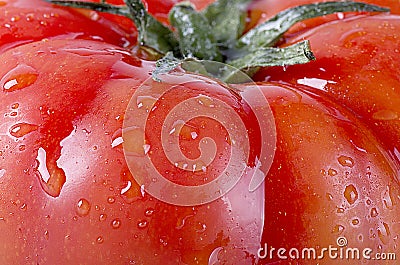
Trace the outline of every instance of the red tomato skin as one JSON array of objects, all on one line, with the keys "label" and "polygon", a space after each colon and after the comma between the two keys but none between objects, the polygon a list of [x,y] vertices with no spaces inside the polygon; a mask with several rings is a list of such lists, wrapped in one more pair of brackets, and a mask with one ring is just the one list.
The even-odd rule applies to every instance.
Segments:
[{"label": "red tomato skin", "polygon": [[399,162],[400,138],[400,97],[399,80],[400,72],[396,62],[400,61],[400,54],[397,48],[400,44],[400,16],[383,14],[381,15],[360,17],[330,23],[317,27],[294,38],[288,40],[286,45],[304,39],[310,40],[311,46],[317,60],[304,66],[290,66],[283,69],[279,67],[262,70],[255,79],[261,80],[266,79],[270,81],[286,82],[294,84],[301,83],[307,83],[324,91],[340,104],[345,106],[357,114],[374,132],[378,138]]},{"label": "red tomato skin", "polygon": [[[123,113],[123,107],[115,103],[113,114],[106,111],[106,106],[111,94],[116,101],[124,100],[125,96],[121,91],[129,92],[148,75],[149,68],[137,58],[126,56],[127,52],[115,46],[99,42],[85,41],[44,41],[21,46],[2,55],[2,85],[1,97],[3,117],[2,126],[0,168],[7,170],[1,180],[1,214],[4,218],[0,229],[7,239],[1,246],[0,264],[16,264],[35,263],[61,264],[73,259],[78,263],[90,264],[94,262],[92,254],[87,250],[87,256],[77,257],[77,253],[83,253],[88,247],[102,243],[101,236],[107,237],[101,230],[111,226],[111,221],[122,215],[118,210],[121,202],[117,201],[113,204],[107,198],[114,198],[116,191],[111,189],[110,183],[114,178],[120,186],[122,182],[121,175],[125,172],[122,164],[123,156],[114,151],[107,153],[103,150],[122,121],[115,118]],[[13,91],[4,91],[4,81],[16,79],[19,83],[28,75],[36,75],[37,78]],[[92,218],[78,218],[78,203],[82,198],[90,202]],[[118,85],[101,89],[105,82],[117,71],[122,79],[124,74],[135,76],[128,80],[114,80]],[[54,185],[42,185],[38,174],[40,165],[48,170],[51,175],[50,182]],[[111,245],[104,243],[104,251],[98,253],[96,259],[101,260],[110,255]],[[89,103],[96,100],[103,103],[92,109]],[[21,127],[11,132],[7,127],[13,123]],[[117,86],[122,93],[107,93],[107,89],[114,90]],[[63,189],[56,200],[44,191],[46,187],[49,193],[55,196]],[[94,200],[101,194],[104,198],[102,202]],[[100,224],[95,228],[91,228],[90,222]],[[97,121],[88,125],[87,119]],[[88,135],[97,135],[97,141]],[[94,119],[93,112],[100,114]],[[100,214],[105,214],[106,218],[100,218]],[[115,206],[113,211],[106,207]],[[12,74],[3,78],[7,72]],[[26,131],[27,124],[32,125]]]},{"label": "red tomato skin", "polygon": [[4,4],[0,6],[0,51],[3,51],[11,47],[47,38],[74,39],[85,39],[102,41],[119,46],[127,46],[136,44],[137,31],[126,31],[117,25],[110,22],[93,12],[88,12],[86,16],[76,11],[47,3],[41,0],[8,0],[3,2]]},{"label": "red tomato skin", "polygon": [[[260,88],[269,102],[275,117],[277,133],[277,147],[273,165],[267,176],[265,183],[265,218],[262,242],[275,250],[272,259],[262,259],[258,264],[268,264],[275,261],[279,264],[289,264],[277,258],[276,250],[282,247],[287,249],[286,256],[291,248],[304,248],[337,246],[337,238],[346,237],[349,247],[362,249],[370,248],[376,253],[382,252],[399,254],[398,245],[398,238],[400,231],[399,214],[400,196],[400,188],[397,169],[378,140],[363,123],[358,120],[355,115],[329,99],[318,90],[311,91],[294,85],[259,83]],[[331,260],[326,253],[323,264],[337,264],[339,260]],[[291,260],[300,264],[312,264],[311,260]],[[355,264],[355,260],[340,260],[340,264]],[[374,261],[364,261],[368,264],[375,264]]]}]

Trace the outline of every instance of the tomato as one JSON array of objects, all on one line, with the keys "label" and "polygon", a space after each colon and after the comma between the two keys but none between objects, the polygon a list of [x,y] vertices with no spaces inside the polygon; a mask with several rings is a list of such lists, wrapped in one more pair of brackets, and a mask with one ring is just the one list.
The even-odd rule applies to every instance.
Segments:
[{"label": "tomato", "polygon": [[[116,46],[98,42],[79,40],[48,40],[20,46],[0,55],[2,66],[0,71],[2,92],[0,96],[2,116],[0,142],[1,158],[0,213],[0,231],[7,240],[1,242],[0,259],[1,264],[43,263],[50,264],[127,264],[132,263],[149,264],[206,263],[211,254],[226,249],[229,263],[234,259],[242,259],[245,263],[248,258],[241,248],[249,249],[253,254],[258,247],[261,227],[263,189],[241,198],[248,185],[238,184],[235,192],[209,204],[192,207],[179,207],[160,201],[144,192],[136,183],[126,164],[120,142],[125,111],[133,92],[149,75],[154,63],[142,61]],[[215,133],[216,122],[201,120],[192,122],[182,130],[183,144],[189,151],[199,144],[192,133],[197,131],[199,138],[213,137],[221,153],[209,173],[201,171],[194,175],[202,181],[206,176],[212,180],[214,174],[218,175],[229,157],[229,152],[222,151],[231,146],[223,129],[219,135]],[[236,95],[217,83],[205,83],[193,78],[193,84],[181,95],[203,97],[206,103],[209,96],[217,97],[236,109],[250,127],[253,122],[252,116]],[[158,128],[166,109],[159,105],[159,113],[155,112],[149,133]],[[155,135],[149,135],[157,167],[163,168],[163,160],[158,158]],[[176,100],[175,92],[165,96],[173,107]],[[243,214],[244,209],[252,207],[251,211]],[[187,156],[197,156],[192,150]],[[241,239],[248,235],[255,235],[250,238]],[[188,183],[180,177],[180,183]]]},{"label": "tomato", "polygon": [[4,50],[17,45],[47,38],[89,39],[102,41],[120,46],[126,46],[133,45],[136,41],[136,32],[127,32],[123,30],[118,26],[97,16],[93,13],[92,18],[86,17],[71,9],[62,8],[52,5],[41,0],[8,0],[6,1],[1,1],[0,8],[1,15],[0,18],[0,51]]},{"label": "tomato", "polygon": [[328,23],[315,28],[288,41],[288,43],[297,41],[305,38],[310,40],[312,48],[317,60],[307,65],[307,67],[289,66],[284,69],[280,67],[265,70],[259,73],[258,79],[267,79],[271,81],[282,81],[292,83],[302,83],[324,91],[334,98],[336,102],[345,106],[355,112],[378,136],[380,140],[398,161],[400,160],[400,118],[400,93],[398,85],[400,73],[396,63],[400,58],[400,54],[397,48],[400,44],[399,40],[400,18],[394,15],[375,15]]}]

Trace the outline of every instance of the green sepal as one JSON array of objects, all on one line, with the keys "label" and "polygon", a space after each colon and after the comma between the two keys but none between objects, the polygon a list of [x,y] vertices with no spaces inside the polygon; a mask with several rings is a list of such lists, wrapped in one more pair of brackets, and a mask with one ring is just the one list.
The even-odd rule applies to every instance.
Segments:
[{"label": "green sepal", "polygon": [[246,46],[248,50],[255,50],[262,47],[270,47],[276,44],[277,42],[286,31],[296,23],[308,19],[322,16],[338,12],[362,12],[366,11],[371,12],[387,12],[389,9],[374,5],[358,2],[325,2],[302,5],[282,11],[272,18],[249,31],[239,39],[236,46],[238,47],[242,47]]},{"label": "green sepal", "polygon": [[126,6],[119,6],[108,4],[103,2],[99,3],[81,1],[49,0],[43,0],[52,4],[59,5],[76,8],[80,8],[92,10],[100,12],[106,12],[111,14],[120,15],[133,19],[129,10]]},{"label": "green sepal", "polygon": [[246,54],[235,60],[227,61],[227,65],[228,64],[239,69],[246,69],[254,67],[281,66],[307,63],[315,59],[310,47],[309,41],[305,40],[284,48],[267,47],[252,51],[247,52]]},{"label": "green sepal", "polygon": [[225,48],[230,48],[235,42],[243,33],[245,28],[246,20],[246,9],[251,0],[220,0],[214,2],[206,7],[202,12],[202,13],[207,19],[213,30],[213,34],[220,47]]},{"label": "green sepal", "polygon": [[177,31],[180,50],[184,58],[193,57],[208,60],[222,61],[222,57],[214,37],[214,33],[212,27],[209,25],[207,20],[202,13],[197,12],[189,2],[181,2],[172,8],[169,14],[169,20],[171,24]]},{"label": "green sepal", "polygon": [[128,8],[131,12],[132,19],[138,29],[138,40],[139,44],[150,47],[164,54],[168,53],[170,51],[174,52],[175,54],[178,53],[177,48],[179,45],[173,33],[169,28],[165,26],[148,13],[143,4],[140,0],[124,0]]}]

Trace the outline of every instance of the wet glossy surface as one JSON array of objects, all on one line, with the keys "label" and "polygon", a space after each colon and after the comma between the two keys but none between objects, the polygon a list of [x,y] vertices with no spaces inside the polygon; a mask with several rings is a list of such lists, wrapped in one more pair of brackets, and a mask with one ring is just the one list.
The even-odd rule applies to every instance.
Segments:
[{"label": "wet glossy surface", "polygon": [[[362,249],[367,247],[372,249],[374,253],[381,251],[399,253],[400,218],[400,186],[397,179],[398,173],[377,138],[352,113],[321,96],[320,92],[310,93],[289,86],[264,84],[260,85],[271,106],[275,116],[278,139],[277,149],[273,166],[266,179],[265,188],[266,195],[264,231],[262,241],[270,247],[298,248],[317,247],[338,247],[337,242],[340,236],[347,239],[347,246]],[[325,255],[324,264],[354,264],[359,261],[332,260]],[[275,250],[274,259],[265,258],[260,264],[278,261]],[[376,264],[375,261],[368,262],[364,260],[365,264]]]},{"label": "wet glossy surface", "polygon": [[399,158],[400,140],[400,70],[397,63],[400,59],[400,52],[398,48],[400,43],[400,20],[398,16],[382,14],[358,19],[352,18],[338,22],[332,22],[313,29],[287,41],[295,42],[305,39],[309,39],[317,60],[305,66],[290,66],[283,69],[278,67],[266,70],[260,73],[256,78],[272,81],[282,81],[297,84],[304,84],[316,89],[325,91],[340,104],[344,105],[361,117],[390,151],[393,158]]},{"label": "wet glossy surface", "polygon": [[[19,47],[1,55],[2,66],[0,75],[3,85],[15,79],[15,89],[2,90],[0,95],[2,119],[0,137],[0,233],[4,236],[0,246],[0,264],[42,263],[47,264],[160,264],[207,264],[209,260],[225,260],[229,263],[239,260],[244,264],[251,264],[261,242],[264,188],[248,193],[249,182],[239,183],[231,193],[209,204],[191,207],[180,207],[163,203],[148,195],[143,187],[138,186],[126,164],[123,152],[122,126],[126,108],[133,92],[139,84],[149,77],[154,64],[127,55],[127,52],[111,45],[87,41],[55,41],[49,40]],[[219,146],[221,155],[215,163],[215,170],[206,171],[210,177],[222,167],[228,154],[223,151],[232,144],[222,129],[219,134],[210,133],[209,126],[219,126],[207,119],[204,129],[200,126],[204,121],[200,119],[192,124],[184,125],[180,137],[183,142],[183,150],[189,156],[196,156],[195,147],[203,135],[213,137]],[[211,105],[207,96],[220,97],[233,106],[233,111],[238,111],[251,130],[252,120],[247,108],[242,108],[239,98],[218,85],[211,85],[207,94],[194,84],[186,89],[197,95],[202,104]],[[154,152],[157,139],[153,135],[149,149],[141,147],[142,152]],[[195,173],[202,178],[193,180],[195,184],[201,182],[206,176],[201,167]],[[35,73],[37,78],[25,80],[21,74]],[[146,97],[137,102],[144,108],[151,97]],[[162,115],[155,115],[151,118],[157,127]],[[22,63],[27,66],[20,70],[14,70]],[[175,178],[183,183],[190,183],[181,178]],[[165,102],[173,105],[175,101],[170,100]]]}]

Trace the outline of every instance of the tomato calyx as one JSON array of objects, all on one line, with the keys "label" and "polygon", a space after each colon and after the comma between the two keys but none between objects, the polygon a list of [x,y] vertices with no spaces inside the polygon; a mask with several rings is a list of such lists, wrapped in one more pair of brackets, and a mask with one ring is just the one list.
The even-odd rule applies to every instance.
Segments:
[{"label": "tomato calyx", "polygon": [[168,72],[185,60],[210,60],[225,63],[244,71],[249,74],[255,73],[259,67],[302,64],[315,60],[309,42],[305,40],[284,48],[274,47],[286,31],[296,23],[308,19],[340,12],[388,12],[389,8],[359,2],[325,2],[302,5],[282,11],[270,19],[245,32],[246,16],[246,9],[252,0],[218,0],[198,12],[190,2],[181,2],[175,5],[169,12],[169,21],[171,26],[164,25],[151,15],[140,0],[124,0],[126,6],[119,6],[108,4],[103,1],[99,3],[72,1],[45,0],[52,3],[72,7],[83,8],[125,16],[133,20],[138,30],[138,44],[142,47],[156,59],[163,58],[157,64],[157,68],[152,77],[157,80],[160,73]]}]

